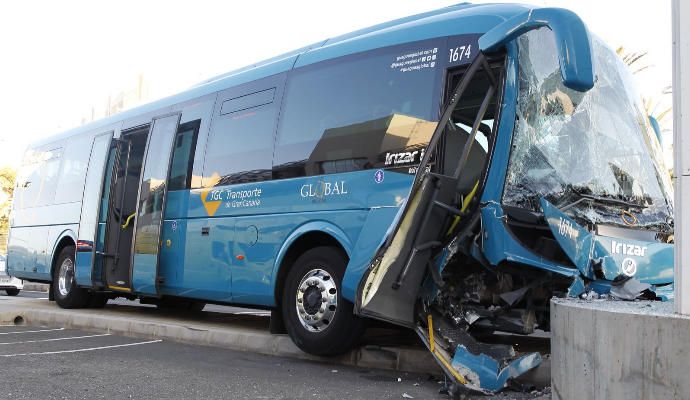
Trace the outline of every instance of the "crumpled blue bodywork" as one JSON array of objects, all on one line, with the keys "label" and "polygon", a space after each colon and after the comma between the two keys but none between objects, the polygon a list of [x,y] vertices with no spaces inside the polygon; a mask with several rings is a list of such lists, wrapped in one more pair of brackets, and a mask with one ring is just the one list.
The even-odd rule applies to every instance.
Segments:
[{"label": "crumpled blue bodywork", "polygon": [[[659,242],[645,242],[636,240],[608,237],[594,234],[581,226],[571,218],[552,204],[542,198],[540,203],[546,220],[554,236],[561,247],[577,268],[581,275],[575,279],[569,291],[569,296],[577,296],[589,289],[601,293],[608,293],[612,281],[620,276],[633,279],[652,285],[651,291],[660,290],[664,295],[662,299],[669,297],[666,289],[657,288],[658,285],[667,285],[673,283],[673,245]],[[600,281],[594,285],[587,285],[588,281]]]},{"label": "crumpled blue bodywork", "polygon": [[498,362],[493,358],[484,354],[474,355],[464,345],[458,345],[452,361],[453,368],[464,373],[465,377],[468,378],[468,385],[480,388],[482,392],[489,393],[497,391],[505,387],[509,379],[515,378],[536,367],[540,364],[542,359],[539,353],[530,353],[519,357],[513,360],[506,366],[502,368]]},{"label": "crumpled blue bodywork", "polygon": [[[571,263],[562,257],[558,261],[526,246],[509,227],[508,210],[503,207],[503,195],[511,151],[520,83],[518,79],[518,37],[531,30],[545,27],[551,30],[556,38],[560,75],[566,87],[585,92],[594,86],[594,67],[592,63],[592,44],[586,26],[575,14],[566,10],[550,8],[535,8],[506,19],[480,37],[478,45],[483,52],[490,52],[505,48],[507,57],[500,109],[500,122],[496,129],[491,157],[478,205],[480,233],[468,240],[464,238],[461,257],[465,257],[490,270],[500,270],[501,266],[523,267],[554,281],[571,282],[566,294],[574,297],[586,292],[609,293],[614,279],[631,276],[648,285],[658,298],[665,299],[672,297],[673,261],[673,246],[667,244],[642,242],[603,236],[590,232],[544,199],[540,204],[550,229]],[[475,344],[467,328],[483,317],[454,314],[454,325],[466,335],[453,336],[443,352],[433,350],[435,343],[431,311],[428,313],[428,331],[416,320],[418,332],[448,375],[458,383],[477,391],[491,394],[505,387],[510,380],[538,366],[541,361],[540,353],[514,354],[495,354],[492,349]],[[367,295],[358,297],[357,312],[410,327],[411,320],[421,317],[413,312],[395,318],[381,310],[388,310],[385,304],[407,295],[404,291],[394,292],[400,287],[384,286],[380,281],[364,279],[359,289],[367,291]],[[446,284],[441,278],[445,268],[458,251],[459,244],[453,240],[444,246],[426,266],[430,271],[419,295],[429,305]],[[394,263],[395,257],[385,258],[389,250],[400,256],[400,247],[393,247],[388,240],[382,242],[379,258],[365,265],[373,277],[386,278],[401,273],[403,263]],[[410,206],[401,212],[391,228],[399,228],[405,217],[421,211],[415,207]],[[387,239],[396,239],[409,233],[388,228]],[[423,182],[424,166],[420,164],[415,182]],[[529,291],[530,284],[517,290]],[[437,129],[434,138],[444,131]],[[371,301],[378,295],[380,302]]]}]

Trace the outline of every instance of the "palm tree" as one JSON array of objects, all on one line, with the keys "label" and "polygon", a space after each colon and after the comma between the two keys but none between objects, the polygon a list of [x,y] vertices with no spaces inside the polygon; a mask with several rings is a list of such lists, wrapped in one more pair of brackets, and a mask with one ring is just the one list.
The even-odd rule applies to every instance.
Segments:
[{"label": "palm tree", "polygon": [[[661,96],[656,98],[648,97],[643,97],[643,106],[647,115],[648,115],[656,119],[661,126],[665,125],[664,120],[669,117],[673,107],[667,107],[659,110],[665,96],[671,95],[672,91],[672,86],[667,86],[660,92]],[[617,54],[629,68],[632,74],[636,74],[647,69],[652,65],[646,62],[647,52],[627,52],[623,46],[619,46],[616,50]]]},{"label": "palm tree", "polygon": [[[655,120],[658,125],[654,128],[659,130],[657,133],[664,157],[665,163],[670,175],[673,177],[673,170],[672,157],[669,152],[670,148],[665,146],[661,139],[661,133],[665,131],[670,131],[667,124],[672,124],[671,116],[673,108],[667,104],[673,104],[667,100],[672,93],[672,88],[670,85],[663,88],[658,96],[648,96],[642,98],[642,104],[647,115]],[[647,52],[627,52],[622,45],[615,50],[617,54],[629,68],[632,74],[636,74],[649,68],[652,65],[646,62]]]}]

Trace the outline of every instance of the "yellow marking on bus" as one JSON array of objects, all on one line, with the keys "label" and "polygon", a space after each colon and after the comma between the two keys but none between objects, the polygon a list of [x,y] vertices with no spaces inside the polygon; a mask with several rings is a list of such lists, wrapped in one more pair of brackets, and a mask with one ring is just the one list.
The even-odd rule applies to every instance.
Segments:
[{"label": "yellow marking on bus", "polygon": [[437,352],[434,352],[438,359],[446,368],[461,384],[466,385],[467,383],[466,379],[455,370],[442,355]]},{"label": "yellow marking on bus", "polygon": [[433,321],[430,313],[427,318],[429,337],[429,346],[430,350],[436,357],[446,368],[461,384],[466,385],[467,383],[466,379],[453,368],[441,353],[436,350],[433,329]]},{"label": "yellow marking on bus", "polygon": [[[474,186],[470,193],[463,199],[462,204],[460,211],[465,213],[470,204],[470,203],[477,193],[479,181],[477,181]],[[451,235],[451,234],[457,226],[460,220],[460,216],[456,215],[451,225],[446,234],[447,235]]]},{"label": "yellow marking on bus", "polygon": [[116,286],[112,285],[108,285],[109,288],[111,289],[128,292],[131,292],[131,288]]},{"label": "yellow marking on bus", "polygon": [[433,330],[433,323],[431,314],[430,313],[427,317],[428,327],[429,336],[430,350],[433,354],[435,351],[435,344]]},{"label": "yellow marking on bus", "polygon": [[200,192],[200,196],[202,203],[204,207],[207,212],[208,216],[213,216],[221,205],[222,201],[218,200],[213,200],[213,201],[206,199],[211,189],[205,189]]}]

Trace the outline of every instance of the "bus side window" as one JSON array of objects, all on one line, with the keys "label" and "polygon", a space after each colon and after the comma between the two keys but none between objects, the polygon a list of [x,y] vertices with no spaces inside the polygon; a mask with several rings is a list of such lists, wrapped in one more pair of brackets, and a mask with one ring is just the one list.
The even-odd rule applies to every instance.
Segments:
[{"label": "bus side window", "polygon": [[205,152],[203,179],[202,183],[204,187],[263,181],[271,179],[274,134],[279,103],[285,74],[282,74],[229,89],[220,93],[214,112],[214,116]]},{"label": "bus side window", "polygon": [[44,151],[32,151],[26,156],[17,181],[17,186],[19,189],[18,204],[18,208],[28,208],[52,204],[55,197],[55,193],[57,185],[57,179],[61,159],[62,147]]},{"label": "bus side window", "polygon": [[92,141],[85,138],[76,138],[67,144],[62,155],[62,164],[60,169],[57,188],[55,196],[55,204],[78,202],[82,200],[86,172],[91,150]]},{"label": "bus side window", "polygon": [[180,125],[177,132],[174,145],[169,177],[168,191],[189,189],[191,186],[192,170],[197,139],[201,120],[197,119]]},{"label": "bus side window", "polygon": [[420,161],[436,126],[439,94],[435,81],[440,75],[440,67],[435,63],[427,68],[413,70],[391,63],[399,57],[425,51],[432,52],[437,46],[433,40],[374,50],[330,61],[298,68],[290,71],[276,144],[273,168],[274,179],[348,172],[377,168],[393,169],[405,173],[412,173]]}]

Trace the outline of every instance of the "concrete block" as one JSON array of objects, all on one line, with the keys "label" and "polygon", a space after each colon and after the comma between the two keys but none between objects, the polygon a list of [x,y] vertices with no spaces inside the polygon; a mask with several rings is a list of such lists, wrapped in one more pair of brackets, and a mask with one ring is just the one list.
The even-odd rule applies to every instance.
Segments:
[{"label": "concrete block", "polygon": [[674,314],[672,303],[649,302],[589,301],[570,299],[553,299],[551,305],[552,353],[551,376],[553,399],[690,399],[690,353],[690,318]]}]

